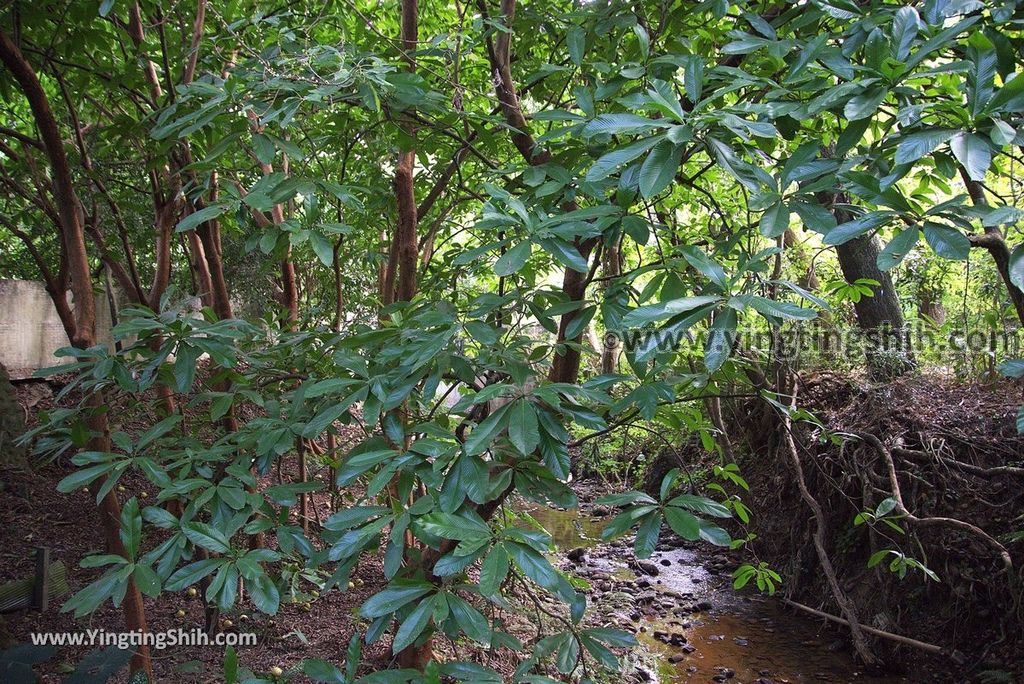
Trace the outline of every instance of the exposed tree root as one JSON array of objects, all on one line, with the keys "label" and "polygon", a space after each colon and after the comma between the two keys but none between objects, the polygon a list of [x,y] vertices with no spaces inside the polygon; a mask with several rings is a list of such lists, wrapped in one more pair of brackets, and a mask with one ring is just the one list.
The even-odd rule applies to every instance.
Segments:
[{"label": "exposed tree root", "polygon": [[[792,422],[788,412],[783,412],[782,417],[783,437],[796,478],[801,497],[811,510],[815,518],[815,528],[813,540],[820,564],[828,582],[832,594],[844,616],[850,629],[854,648],[865,665],[874,666],[880,663],[871,650],[864,635],[864,631],[857,617],[855,607],[840,586],[834,569],[825,547],[827,519],[821,506],[808,489],[804,476],[797,447],[792,434]],[[794,390],[790,406],[794,409],[796,396]]]},{"label": "exposed tree root", "polygon": [[[868,626],[862,624],[861,629],[866,633],[926,652],[947,657],[957,664],[962,664],[965,660],[963,654],[955,650],[950,650],[940,646],[921,641],[908,637],[888,632]],[[791,600],[783,598],[785,604],[830,621],[849,626],[849,621],[841,617],[830,614]]]},{"label": "exposed tree root", "polygon": [[920,518],[909,511],[904,504],[894,460],[891,451],[874,435],[870,433],[858,432],[854,435],[871,446],[882,458],[887,470],[889,482],[896,505],[895,511],[901,515],[906,522],[913,526],[920,527],[945,527],[957,530],[976,537],[998,553],[1001,558],[1006,569],[1012,572],[1013,564],[1010,555],[1004,546],[979,527],[957,519],[945,517],[930,517]]},{"label": "exposed tree root", "polygon": [[900,456],[917,462],[926,463],[937,461],[953,469],[960,470],[985,479],[990,479],[994,477],[1005,475],[1024,477],[1024,468],[1008,466],[1002,466],[990,468],[985,468],[930,452],[916,450],[899,447],[894,447],[889,450],[893,455]]}]

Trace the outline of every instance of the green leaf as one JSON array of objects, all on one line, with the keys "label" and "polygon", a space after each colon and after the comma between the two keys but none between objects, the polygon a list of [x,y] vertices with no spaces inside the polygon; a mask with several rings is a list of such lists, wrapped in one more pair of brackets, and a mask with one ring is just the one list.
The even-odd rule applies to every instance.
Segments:
[{"label": "green leaf", "polygon": [[272,140],[264,135],[257,133],[252,136],[254,152],[257,158],[261,164],[267,165],[272,163],[276,153],[276,149]]},{"label": "green leaf", "polygon": [[844,115],[847,120],[854,121],[871,117],[875,113],[888,94],[888,90],[882,86],[875,86],[848,101],[844,108]]},{"label": "green leaf", "polygon": [[695,541],[700,538],[700,521],[692,514],[679,508],[670,506],[664,509],[665,518],[672,530],[681,537],[691,541]]},{"label": "green leaf", "polygon": [[466,454],[471,456],[482,453],[488,449],[495,436],[507,425],[507,415],[510,404],[506,404],[489,416],[482,422],[472,429],[463,446]]},{"label": "green leaf", "polygon": [[217,553],[226,553],[230,547],[230,542],[224,533],[210,525],[202,522],[195,521],[183,524],[182,530],[186,538],[193,543],[209,551]]},{"label": "green leaf", "polygon": [[655,511],[645,517],[644,521],[640,524],[637,530],[634,546],[634,551],[636,556],[641,559],[648,558],[652,555],[656,547],[662,520],[662,516],[659,512]]},{"label": "green leaf", "polygon": [[938,147],[952,138],[956,131],[946,129],[930,129],[900,136],[895,156],[895,163],[899,165],[912,163],[933,151]]},{"label": "green leaf", "polygon": [[102,463],[89,467],[80,469],[63,478],[57,485],[57,490],[62,493],[70,493],[75,491],[104,475],[114,468],[114,463]]},{"label": "green leaf", "polygon": [[347,684],[348,680],[339,669],[327,661],[318,659],[308,659],[302,661],[302,669],[303,673],[315,682],[321,682],[329,684]]},{"label": "green leaf", "polygon": [[248,587],[255,607],[263,613],[270,615],[276,614],[280,605],[280,594],[278,588],[272,578],[264,573],[260,573],[254,580],[250,580]]},{"label": "green leaf", "polygon": [[430,620],[438,597],[434,596],[430,599],[421,600],[419,604],[402,623],[395,635],[392,645],[392,651],[396,654],[414,643],[426,627]]},{"label": "green leaf", "polygon": [[179,569],[172,574],[165,583],[164,590],[171,592],[179,591],[198,582],[205,577],[211,574],[229,561],[222,558],[211,558],[194,562]]},{"label": "green leaf", "polygon": [[593,137],[599,135],[612,135],[641,133],[657,128],[665,128],[671,125],[669,122],[654,120],[630,113],[611,113],[599,115],[586,124],[582,132],[585,137]]},{"label": "green leaf", "polygon": [[713,373],[719,369],[730,356],[736,339],[737,313],[734,309],[727,307],[718,313],[711,327],[705,344],[704,357],[704,363],[709,373]]},{"label": "green leaf", "polygon": [[481,613],[459,597],[453,594],[449,594],[445,597],[451,612],[451,615],[462,630],[468,637],[479,643],[489,646],[491,639],[491,631],[488,621]]},{"label": "green leaf", "polygon": [[726,506],[706,497],[703,497],[690,494],[682,494],[669,501],[669,506],[678,506],[686,508],[696,512],[720,518],[731,518],[732,514]]},{"label": "green leaf", "polygon": [[910,48],[917,36],[923,25],[916,9],[911,6],[904,6],[897,11],[893,21],[892,36],[893,51],[895,59],[902,62],[906,60],[910,53]]},{"label": "green leaf", "polygon": [[968,238],[958,230],[949,226],[928,221],[930,222],[925,222],[923,230],[927,242],[938,255],[944,258],[954,260],[965,260],[970,252],[971,244]]},{"label": "green leaf", "polygon": [[377,618],[394,612],[405,605],[435,590],[433,584],[420,580],[396,580],[385,589],[369,598],[360,609],[360,616],[367,618]]},{"label": "green leaf", "polygon": [[334,246],[326,237],[319,233],[311,232],[309,236],[310,243],[318,259],[322,262],[324,266],[332,267],[334,262]]},{"label": "green leaf", "polygon": [[788,302],[778,301],[754,295],[740,295],[736,298],[765,316],[793,320],[809,320],[816,317],[816,311]]},{"label": "green leaf", "polygon": [[695,104],[699,101],[703,89],[705,65],[703,57],[694,55],[686,57],[686,63],[684,67],[684,84],[688,99]]},{"label": "green leaf", "polygon": [[760,221],[760,230],[762,235],[768,238],[776,238],[785,233],[789,226],[789,218],[790,212],[788,207],[783,201],[779,200],[771,205],[764,213]]},{"label": "green leaf", "polygon": [[660,137],[651,137],[626,146],[617,148],[599,158],[586,173],[585,180],[589,182],[599,181],[607,177],[624,165],[632,161],[646,152],[660,142]]},{"label": "green leaf", "polygon": [[177,225],[176,232],[184,232],[195,229],[201,224],[217,218],[227,210],[227,205],[218,203],[206,207],[183,218]]},{"label": "green leaf", "polygon": [[509,411],[508,432],[510,441],[522,455],[527,456],[534,452],[540,442],[540,438],[537,414],[532,402],[524,397],[513,402]]},{"label": "green leaf", "polygon": [[879,254],[876,259],[876,264],[880,270],[887,271],[898,265],[911,251],[919,239],[919,230],[915,225],[903,230],[892,239]]},{"label": "green leaf", "polygon": [[517,272],[524,266],[532,251],[532,243],[527,240],[516,245],[505,252],[494,264],[494,271],[497,275],[502,277],[509,276]]},{"label": "green leaf", "polygon": [[144,596],[155,597],[159,595],[161,590],[161,586],[159,578],[152,568],[146,565],[141,564],[137,564],[134,568],[132,575],[134,581],[139,590]]},{"label": "green leaf", "polygon": [[1017,379],[1024,378],[1024,360],[1017,359],[1003,361],[998,367],[999,372],[1004,376]]},{"label": "green leaf", "polygon": [[967,172],[969,179],[977,181],[983,181],[992,159],[992,150],[986,140],[977,134],[969,133],[959,133],[951,140],[951,147],[954,155]]},{"label": "green leaf", "polygon": [[889,212],[882,211],[868,213],[861,217],[839,225],[827,233],[823,241],[825,245],[838,246],[876,229],[887,223],[893,215]]},{"label": "green leaf", "polygon": [[479,578],[479,590],[486,598],[495,595],[508,574],[510,563],[509,555],[503,544],[498,544],[492,548],[482,563]]},{"label": "green leaf", "polygon": [[564,240],[556,238],[540,240],[539,242],[543,249],[550,254],[560,263],[564,266],[581,273],[587,273],[589,269],[587,260],[583,258],[576,246]]},{"label": "green leaf", "polygon": [[1008,268],[1010,281],[1019,289],[1024,290],[1024,243],[1016,247],[1012,252],[1010,256]]},{"label": "green leaf", "polygon": [[721,527],[702,521],[700,523],[700,538],[714,545],[722,547],[729,547],[732,541],[728,533]]},{"label": "green leaf", "polygon": [[622,325],[627,328],[641,327],[683,313],[697,309],[703,306],[721,301],[721,297],[709,295],[701,295],[689,297],[680,298],[638,308],[631,311],[622,318]]},{"label": "green leaf", "polygon": [[649,198],[657,194],[669,186],[674,180],[679,167],[684,147],[665,141],[654,147],[648,155],[640,168],[639,187],[643,198]]},{"label": "green leaf", "polygon": [[578,26],[574,26],[566,32],[566,41],[571,61],[577,66],[581,65],[585,53],[586,33],[582,27]]}]

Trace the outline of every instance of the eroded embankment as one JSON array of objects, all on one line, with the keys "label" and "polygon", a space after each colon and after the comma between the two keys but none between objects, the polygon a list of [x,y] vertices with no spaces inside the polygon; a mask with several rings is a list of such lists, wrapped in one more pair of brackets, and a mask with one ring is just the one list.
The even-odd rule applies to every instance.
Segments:
[{"label": "eroded embankment", "polygon": [[[849,598],[861,624],[936,645],[947,653],[935,656],[867,634],[867,645],[882,662],[903,667],[908,674],[944,672],[939,681],[1016,681],[1022,672],[1021,637],[1023,630],[1020,571],[1024,556],[1014,535],[1024,529],[1024,442],[1014,423],[1022,399],[1019,384],[966,385],[920,377],[879,386],[864,385],[836,375],[820,374],[801,378],[795,387],[797,406],[811,412],[821,424],[794,422],[788,441],[777,412],[753,403],[726,405],[726,422],[732,426],[742,471],[752,490],[745,498],[753,510],[752,530],[759,536],[752,549],[785,577],[783,595],[835,615],[842,614],[813,542],[819,523],[799,490],[792,457],[795,450],[809,493],[822,508],[824,549],[833,566],[839,590]],[[863,511],[879,511],[889,520],[857,525],[854,518]],[[902,558],[908,563],[905,578],[889,566]],[[885,555],[880,564],[868,567],[874,554]],[[937,576],[936,582],[914,563],[920,563]]]}]

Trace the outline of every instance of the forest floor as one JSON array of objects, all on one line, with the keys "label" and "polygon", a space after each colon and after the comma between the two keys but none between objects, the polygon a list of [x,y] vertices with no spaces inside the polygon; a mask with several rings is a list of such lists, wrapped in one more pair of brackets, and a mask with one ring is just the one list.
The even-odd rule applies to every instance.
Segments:
[{"label": "forest floor", "polygon": [[[550,530],[559,549],[557,564],[586,581],[592,622],[634,631],[644,646],[629,658],[625,682],[838,682],[894,682],[1013,681],[978,677],[979,668],[997,672],[978,660],[973,673],[963,673],[941,659],[922,659],[908,650],[889,654],[891,663],[903,663],[898,672],[871,676],[856,667],[845,629],[783,609],[778,599],[732,590],[730,572],[744,558],[737,552],[722,552],[690,544],[666,532],[652,560],[633,562],[629,538],[601,545],[598,535],[612,512],[592,502],[604,492],[597,481],[576,482],[580,511],[555,511],[520,505]],[[83,557],[103,550],[94,500],[86,493],[59,494],[55,484],[69,471],[66,462],[39,467],[0,465],[0,583],[33,575],[33,547],[49,546],[53,558],[67,564],[73,592],[96,578],[102,571],[77,567]],[[371,558],[359,564],[350,589],[313,597],[314,584],[297,578],[295,602],[285,601],[273,619],[242,606],[221,617],[224,631],[257,633],[258,645],[239,649],[240,665],[258,674],[279,666],[288,674],[305,658],[323,658],[340,665],[350,637],[359,626],[357,607],[385,583],[380,563]],[[1002,424],[1011,395],[995,401],[989,393],[925,383],[893,389],[891,397],[911,395],[905,412],[942,431],[951,425],[935,417],[945,406],[974,416],[970,436]],[[108,603],[81,622],[58,610],[59,601],[43,614],[27,611],[0,616],[0,644],[26,641],[33,632],[80,632],[96,627],[112,632],[123,630],[122,613]],[[765,533],[782,535],[788,515],[807,521],[809,515],[791,510],[800,503],[788,492],[784,474],[765,464],[761,469],[746,465],[753,490],[767,488],[753,506]],[[159,682],[221,682],[221,648],[171,648],[153,655]],[[152,631],[202,628],[204,617],[202,599],[183,592],[146,600],[147,617]],[[972,596],[974,617],[955,619],[957,645],[969,643],[969,658],[977,642],[1001,637],[974,625],[999,608],[971,582],[967,596],[958,598],[958,609]],[[517,655],[504,649],[482,655],[473,645],[438,643],[442,657],[475,657],[500,671],[510,672]],[[875,389],[865,396],[856,386],[827,389],[829,420],[841,420],[844,406],[880,400]],[[46,681],[57,681],[91,649],[63,647],[55,660],[40,668]],[[53,405],[46,383],[18,383],[18,395],[30,413]],[[941,605],[919,615],[920,633],[935,636],[953,624]],[[813,568],[814,557],[779,545],[762,547],[767,558]],[[810,570],[797,568],[798,599],[819,598],[818,607],[828,602]],[[385,639],[363,651],[365,672],[390,665]],[[126,477],[121,497],[155,498],[155,492],[141,477]],[[985,661],[1006,662],[1002,654],[1017,647],[1020,634],[1003,635]],[[507,628],[527,642],[536,629],[533,622],[509,615]],[[892,596],[860,573],[857,599],[870,608],[869,592]],[[937,599],[936,588],[921,596],[917,579],[907,595],[913,609]],[[855,578],[865,559],[851,552],[839,566]],[[330,515],[330,496],[325,493],[313,496],[318,516]],[[1015,497],[1012,505],[995,514],[1004,524],[1021,513]],[[1001,484],[985,494],[999,499]],[[902,613],[893,624],[906,625]],[[289,681],[309,681],[299,674]],[[998,453],[1007,448],[1004,435]]]}]

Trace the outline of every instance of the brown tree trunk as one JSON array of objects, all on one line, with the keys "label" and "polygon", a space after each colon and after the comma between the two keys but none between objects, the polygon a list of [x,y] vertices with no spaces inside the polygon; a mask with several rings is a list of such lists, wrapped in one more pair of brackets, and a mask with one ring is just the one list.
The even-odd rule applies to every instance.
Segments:
[{"label": "brown tree trunk", "polygon": [[188,231],[188,236],[191,259],[190,265],[194,273],[196,284],[196,293],[200,298],[203,306],[214,308],[212,280],[202,241],[197,231]]},{"label": "brown tree trunk", "polygon": [[[95,345],[95,311],[91,276],[85,242],[85,233],[79,214],[79,201],[74,189],[69,165],[58,126],[47,97],[34,71],[17,46],[5,32],[0,29],[0,59],[18,83],[27,99],[50,164],[54,197],[58,212],[64,261],[74,299],[74,320],[72,326],[65,325],[67,335],[74,346],[84,349]],[[101,527],[110,553],[128,557],[120,540],[120,508],[114,491],[106,495],[100,503]],[[106,414],[100,410],[104,404],[103,396],[97,392],[89,402],[95,410],[89,417],[89,426],[96,436],[90,440],[89,449],[93,451],[110,451]],[[129,581],[123,609],[127,630],[148,632],[141,595],[133,581]],[[148,646],[140,645],[130,664],[132,673],[142,670],[152,682],[153,674]],[[54,301],[64,299],[64,292],[58,292]]]},{"label": "brown tree trunk", "polygon": [[[1010,252],[999,226],[990,226],[985,228],[983,235],[969,235],[972,246],[982,248],[989,252],[1006,287],[1008,296],[1015,310],[1020,321],[1024,324],[1024,292],[1013,283],[1009,272]],[[960,173],[973,203],[980,207],[987,207],[988,203],[982,184],[970,178],[965,169],[961,165]]]},{"label": "brown tree trunk", "polygon": [[[859,327],[865,335],[868,371],[871,376],[880,380],[894,379],[912,370],[915,364],[898,297],[890,273],[877,268],[877,258],[881,249],[878,239],[873,236],[861,236],[836,247],[837,257],[845,280],[849,283],[862,279],[870,279],[878,282],[872,297],[862,297],[854,305]],[[841,224],[852,220],[853,216],[839,205],[848,201],[841,194],[827,197],[837,223]]]},{"label": "brown tree trunk", "polygon": [[[602,345],[601,368],[601,374],[610,374],[616,372],[621,345],[612,332],[606,329],[604,341]],[[621,275],[622,263],[620,242],[617,242],[606,250],[604,255],[603,274],[606,279],[603,284],[606,291],[613,282],[615,278]]]},{"label": "brown tree trunk", "polygon": [[[551,160],[550,152],[537,146],[522,110],[511,71],[511,29],[515,17],[516,0],[500,0],[501,20],[507,30],[498,32],[493,42],[488,38],[487,51],[492,71],[495,75],[494,86],[501,110],[510,129],[514,145],[526,161],[532,165],[541,165]],[[579,311],[570,311],[561,316],[556,344],[560,349],[556,351],[548,377],[553,382],[576,383],[578,376],[581,358],[578,347],[583,333],[570,340],[566,340],[565,333]],[[563,276],[562,291],[571,301],[583,301],[590,279],[589,275],[566,268]],[[590,238],[585,240],[577,240],[575,245],[583,258],[588,261],[600,238]],[[484,17],[488,15],[487,0],[477,0],[477,5]],[[575,210],[578,206],[571,200],[562,208],[567,212]],[[574,346],[564,346],[567,342]]]}]

